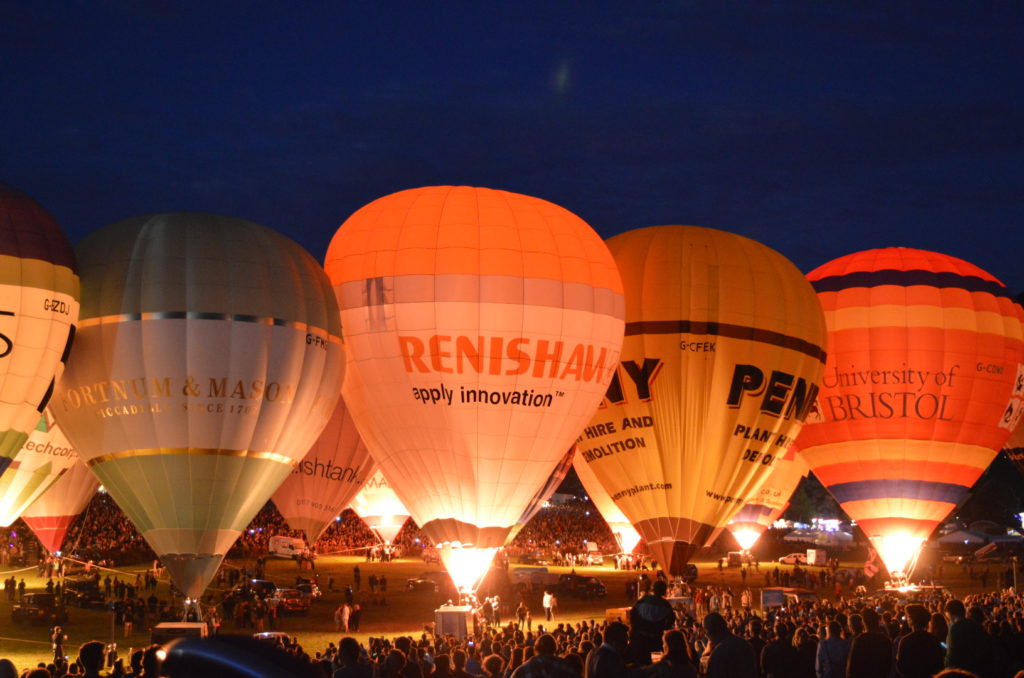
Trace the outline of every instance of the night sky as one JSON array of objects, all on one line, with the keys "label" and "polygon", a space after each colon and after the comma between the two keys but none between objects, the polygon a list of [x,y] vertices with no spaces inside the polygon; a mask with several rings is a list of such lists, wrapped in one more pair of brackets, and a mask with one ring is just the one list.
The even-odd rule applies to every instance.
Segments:
[{"label": "night sky", "polygon": [[471,184],[522,192],[557,202],[583,217],[605,237],[634,227],[685,222],[739,232],[776,248],[806,271],[845,253],[892,244],[931,249],[963,257],[996,275],[1016,293],[1024,291],[1024,75],[1024,2],[895,3],[731,2],[478,2],[64,2],[0,0],[0,179],[32,196],[53,213],[74,242],[106,223],[145,213],[174,210],[210,211],[249,219],[290,234],[321,260],[337,225],[364,203],[396,190],[431,184]]}]

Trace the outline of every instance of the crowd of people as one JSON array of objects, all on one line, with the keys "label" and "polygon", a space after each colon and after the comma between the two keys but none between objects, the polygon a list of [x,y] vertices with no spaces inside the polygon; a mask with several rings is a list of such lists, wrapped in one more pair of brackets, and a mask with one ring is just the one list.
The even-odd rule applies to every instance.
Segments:
[{"label": "crowd of people", "polygon": [[[279,647],[276,660],[261,652],[250,653],[253,660],[291,667],[289,675],[343,678],[683,678],[702,676],[713,678],[928,678],[932,677],[1019,678],[1024,675],[1024,597],[1011,589],[956,599],[934,591],[917,599],[900,594],[793,604],[761,613],[739,605],[700,612],[670,603],[665,595],[671,591],[665,579],[658,577],[621,620],[567,624],[540,620],[529,628],[516,617],[487,616],[486,623],[460,637],[425,632],[418,637],[371,638],[363,644],[348,635],[319,649],[309,649],[283,635],[271,640]],[[154,660],[141,650],[125,659],[87,643],[80,651],[80,672],[54,664],[40,666],[29,678],[52,678],[99,675],[104,666],[114,678],[162,675]],[[0,665],[0,678],[19,675],[10,667]],[[201,675],[193,664],[190,675]],[[683,592],[696,598],[696,589]]]},{"label": "crowd of people", "polygon": [[[615,554],[617,550],[613,534],[590,502],[575,501],[570,503],[545,507],[521,530],[506,551],[511,559],[538,552],[550,553],[556,564],[574,565],[583,564],[588,542],[594,542],[603,554]],[[132,523],[107,493],[99,492],[91,501],[76,521],[72,523],[64,543],[65,553],[112,568],[118,563],[148,561],[157,557]],[[360,553],[368,550],[370,559],[381,557],[381,552],[373,552],[379,541],[366,524],[350,509],[346,509],[325,531],[311,549],[311,553]],[[269,539],[273,536],[305,537],[300,531],[291,529],[272,502],[267,502],[242,533],[229,552],[227,558],[255,558],[267,553]],[[0,533],[0,566],[34,562],[42,549],[32,533],[23,522],[17,521],[12,530]],[[414,521],[409,518],[393,541],[391,556],[419,554],[427,540]]]},{"label": "crowd of people", "polygon": [[568,556],[586,553],[587,542],[594,542],[603,554],[614,554],[619,550],[611,530],[590,501],[571,501],[563,504],[553,504],[543,507],[518,533],[506,551],[513,558],[536,551],[552,552],[559,555],[568,563]]}]

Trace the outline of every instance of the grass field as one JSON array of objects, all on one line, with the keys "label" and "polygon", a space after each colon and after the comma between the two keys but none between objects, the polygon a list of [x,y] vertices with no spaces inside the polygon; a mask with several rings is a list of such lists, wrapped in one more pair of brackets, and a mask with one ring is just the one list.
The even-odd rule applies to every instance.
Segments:
[{"label": "grass field", "polygon": [[[304,648],[311,654],[326,647],[328,642],[337,642],[341,634],[334,630],[333,611],[343,599],[345,584],[351,584],[353,566],[359,564],[364,589],[370,574],[385,575],[389,581],[387,606],[366,605],[363,610],[360,632],[352,635],[364,641],[369,636],[419,634],[433,618],[433,610],[444,601],[439,594],[425,591],[409,592],[405,590],[406,580],[423,572],[441,569],[436,565],[427,565],[418,559],[404,559],[388,563],[366,563],[362,558],[351,556],[323,556],[316,562],[325,597],[313,606],[308,616],[289,616],[281,619],[278,628],[298,637]],[[12,624],[10,612],[12,604],[0,594],[0,657],[10,658],[19,669],[52,658],[47,627]],[[117,641],[121,656],[126,656],[129,649],[148,645],[149,629],[138,629],[128,638],[123,638],[120,628],[112,633],[110,616],[105,611],[70,608],[70,621],[63,627],[68,636],[64,651],[74,657],[80,644],[88,640]],[[589,601],[560,597],[557,622],[575,622],[589,618],[604,619],[606,609],[626,605],[625,592],[626,582],[636,574],[614,570],[608,565],[601,567],[577,567],[577,573],[598,576],[605,584],[609,593],[605,600]],[[738,569],[719,570],[714,562],[698,562],[700,572],[699,583],[739,587],[741,583]],[[266,576],[282,587],[293,584],[299,572],[291,560],[269,560]],[[45,579],[37,577],[35,567],[25,570],[0,569],[0,578],[25,578],[28,592],[44,590]],[[960,569],[948,566],[945,579],[947,584],[959,595],[975,590]],[[534,627],[544,624],[539,592],[526,599],[533,616]],[[120,569],[122,579],[133,580],[136,572],[144,569],[146,564]],[[162,599],[169,599],[168,583],[162,581],[156,595]],[[226,619],[221,632],[235,632],[233,621]],[[328,574],[335,578],[335,591],[325,590]],[[753,576],[748,583],[755,587],[762,583],[761,576]],[[569,572],[568,568],[548,567],[552,573]]]}]

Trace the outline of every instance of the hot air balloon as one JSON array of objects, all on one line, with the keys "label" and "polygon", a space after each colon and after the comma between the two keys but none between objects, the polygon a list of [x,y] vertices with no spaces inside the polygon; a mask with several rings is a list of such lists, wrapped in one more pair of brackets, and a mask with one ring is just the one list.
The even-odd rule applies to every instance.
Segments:
[{"label": "hot air balloon", "polygon": [[307,454],[272,496],[273,502],[292,529],[302,529],[310,546],[315,544],[326,529],[344,510],[374,472],[374,464],[366,447],[360,438],[343,399],[339,399],[331,419]]},{"label": "hot air balloon", "polygon": [[8,527],[37,499],[72,466],[78,462],[78,455],[46,409],[22,449],[0,479],[0,526]]},{"label": "hot air balloon", "polygon": [[532,197],[492,189],[441,186],[407,190],[378,199],[357,211],[341,226],[329,246],[325,266],[341,305],[346,347],[350,354],[344,394],[363,438],[402,501],[429,539],[442,546],[441,555],[458,588],[472,588],[523,512],[584,425],[603,394],[617,361],[621,340],[623,304],[617,271],[604,243],[584,221],[557,205]]},{"label": "hot air balloon", "polygon": [[51,553],[60,551],[67,532],[72,523],[85,508],[100,486],[96,476],[78,459],[75,464],[68,470],[21,515],[22,519],[37,537],[42,545]]},{"label": "hot air balloon", "polygon": [[736,540],[742,550],[749,551],[765,531],[771,527],[781,516],[789,505],[791,497],[803,478],[808,474],[808,465],[796,450],[794,445],[773,464],[775,468],[757,493],[728,523],[727,528]]},{"label": "hot air balloon", "polygon": [[777,252],[748,238],[712,229],[690,226],[661,226],[632,230],[607,241],[622,274],[626,298],[627,321],[621,363],[604,403],[578,440],[579,454],[645,540],[655,559],[672,574],[682,575],[689,558],[746,503],[755,497],[777,459],[786,451],[812,405],[824,363],[825,325],[814,291],[793,264]]},{"label": "hot air balloon", "polygon": [[825,264],[808,275],[825,309],[831,347],[816,416],[807,422],[798,444],[814,473],[870,539],[890,572],[908,575],[923,541],[965,496],[1008,437],[1021,412],[1024,395],[1024,347],[1021,327],[1022,311],[997,279],[974,265],[951,256],[907,248],[886,248],[851,254]]},{"label": "hot air balloon", "polygon": [[640,535],[612,499],[610,495],[602,486],[588,464],[577,455],[574,460],[573,465],[584,489],[609,527],[622,553],[632,553],[640,539]]},{"label": "hot air balloon", "polygon": [[382,542],[389,544],[393,542],[409,517],[409,513],[379,468],[372,475],[352,501],[352,509],[367,525]]},{"label": "hot air balloon", "polygon": [[130,219],[105,227],[82,241],[76,250],[82,273],[83,315],[72,359],[55,396],[54,415],[85,461],[161,559],[176,585],[190,598],[198,598],[236,538],[309,449],[333,413],[344,371],[338,312],[329,284],[313,258],[294,242],[269,229],[240,219],[197,213],[167,213]]},{"label": "hot air balloon", "polygon": [[7,468],[25,443],[50,399],[56,382],[63,371],[74,334],[79,312],[79,282],[72,249],[57,223],[45,210],[32,200],[0,182],[0,329],[0,475]]}]

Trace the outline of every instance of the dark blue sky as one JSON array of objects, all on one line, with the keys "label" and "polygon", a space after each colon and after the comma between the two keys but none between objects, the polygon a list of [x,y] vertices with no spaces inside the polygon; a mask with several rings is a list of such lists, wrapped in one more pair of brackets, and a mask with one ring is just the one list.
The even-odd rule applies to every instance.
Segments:
[{"label": "dark blue sky", "polygon": [[53,212],[74,241],[106,223],[141,213],[197,209],[247,218],[291,234],[321,260],[332,233],[351,212],[377,196],[419,185],[457,183],[508,189],[550,199],[578,213],[606,237],[630,228],[663,223],[693,223],[742,233],[778,249],[805,271],[837,256],[874,246],[906,245],[962,256],[998,276],[1016,292],[1024,291],[1024,75],[1024,3],[909,3],[721,2],[683,3],[161,2],[0,2],[0,178],[28,193]]}]

